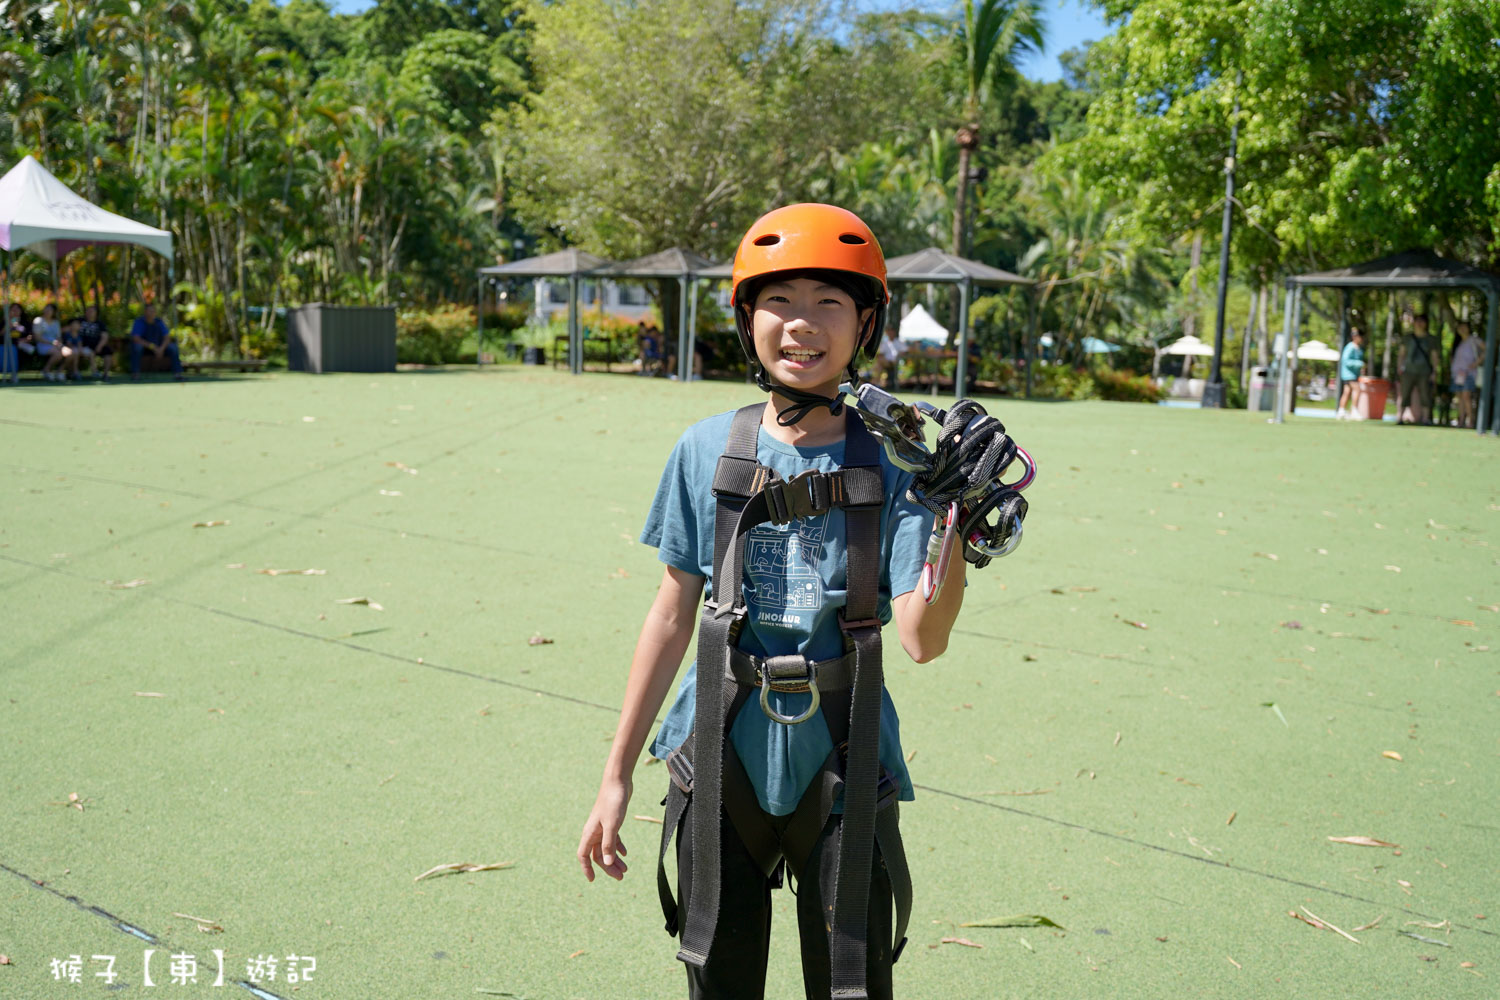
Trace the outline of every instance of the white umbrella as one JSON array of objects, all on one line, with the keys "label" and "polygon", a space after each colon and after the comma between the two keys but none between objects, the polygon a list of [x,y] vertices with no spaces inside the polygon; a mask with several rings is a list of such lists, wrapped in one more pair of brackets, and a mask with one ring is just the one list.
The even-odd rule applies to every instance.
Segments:
[{"label": "white umbrella", "polygon": [[1340,352],[1319,340],[1310,340],[1298,346],[1296,353],[1297,359],[1302,360],[1336,361],[1340,359]]},{"label": "white umbrella", "polygon": [[1212,357],[1215,349],[1195,336],[1187,335],[1173,342],[1162,349],[1162,353],[1176,355]]},{"label": "white umbrella", "polygon": [[947,341],[950,332],[940,325],[922,305],[918,304],[900,321],[898,336],[901,341],[932,340],[944,345]]}]

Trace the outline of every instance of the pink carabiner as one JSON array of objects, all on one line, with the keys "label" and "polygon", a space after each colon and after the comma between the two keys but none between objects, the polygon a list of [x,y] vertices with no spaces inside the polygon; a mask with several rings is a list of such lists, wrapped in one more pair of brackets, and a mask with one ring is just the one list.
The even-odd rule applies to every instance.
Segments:
[{"label": "pink carabiner", "polygon": [[1034,461],[1027,451],[1018,445],[1016,448],[1017,458],[1023,465],[1025,472],[1022,478],[1011,484],[1000,483],[1003,488],[1020,492],[1027,488],[1036,477],[1036,466]]},{"label": "pink carabiner", "polygon": [[933,545],[929,543],[927,559],[923,567],[920,579],[920,587],[924,602],[930,605],[935,602],[941,590],[958,535],[959,502],[950,503],[941,538],[941,543],[937,556],[937,563],[933,563]]}]

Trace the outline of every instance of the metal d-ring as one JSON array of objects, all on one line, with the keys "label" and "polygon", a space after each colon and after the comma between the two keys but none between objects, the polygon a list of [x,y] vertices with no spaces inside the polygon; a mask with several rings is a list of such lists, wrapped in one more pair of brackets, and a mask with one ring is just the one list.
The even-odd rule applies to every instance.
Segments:
[{"label": "metal d-ring", "polygon": [[819,709],[820,697],[815,677],[810,669],[807,682],[811,697],[811,704],[804,713],[795,717],[782,715],[770,706],[769,699],[770,679],[762,673],[760,704],[763,712],[774,721],[789,726],[799,724],[808,720]]}]

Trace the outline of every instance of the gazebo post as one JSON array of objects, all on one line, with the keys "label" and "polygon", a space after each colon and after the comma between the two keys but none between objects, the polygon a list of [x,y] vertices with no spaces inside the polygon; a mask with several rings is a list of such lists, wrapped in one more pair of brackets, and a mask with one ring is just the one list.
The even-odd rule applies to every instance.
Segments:
[{"label": "gazebo post", "polygon": [[482,320],[484,276],[476,271],[476,368],[483,368],[483,324]]},{"label": "gazebo post", "polygon": [[1500,291],[1493,287],[1484,288],[1487,304],[1487,333],[1485,357],[1482,367],[1484,382],[1476,418],[1476,432],[1482,435],[1487,432],[1500,433],[1500,407],[1496,401],[1495,383],[1497,376],[1497,329],[1500,325]]},{"label": "gazebo post", "polygon": [[969,299],[972,290],[969,279],[963,279],[959,284],[960,299],[959,306],[959,321],[958,356],[956,365],[954,395],[956,399],[964,397],[968,383],[967,377],[968,373],[969,313]]},{"label": "gazebo post", "polygon": [[687,280],[686,275],[682,275],[677,278],[679,285],[678,377],[680,382],[687,382],[691,373],[691,362],[687,355],[690,349],[688,341],[688,319]]},{"label": "gazebo post", "polygon": [[1273,423],[1284,423],[1286,409],[1283,388],[1287,375],[1285,354],[1291,339],[1291,331],[1295,320],[1294,315],[1299,309],[1298,288],[1288,281],[1284,298],[1284,323],[1281,339],[1281,352],[1272,351],[1271,361],[1276,371],[1277,384]]},{"label": "gazebo post", "polygon": [[1024,397],[1028,400],[1032,398],[1034,351],[1039,315],[1036,286],[1032,285],[1028,291],[1029,311],[1029,316],[1024,345],[1025,361]]},{"label": "gazebo post", "polygon": [[[686,278],[686,291],[688,303],[687,342],[687,356],[696,361],[697,295],[697,279],[695,275],[689,274]],[[691,376],[692,368],[690,362],[689,369],[689,376]]]},{"label": "gazebo post", "polygon": [[579,318],[579,273],[575,271],[569,274],[568,333],[567,337],[570,372],[575,375],[580,373],[582,348]]},{"label": "gazebo post", "polygon": [[11,265],[13,254],[7,249],[4,253],[3,277],[4,281],[4,311],[3,315],[4,329],[4,356],[0,361],[0,365],[10,367],[10,381],[13,385],[18,383],[19,358],[12,341],[9,316],[10,304],[9,289]]}]

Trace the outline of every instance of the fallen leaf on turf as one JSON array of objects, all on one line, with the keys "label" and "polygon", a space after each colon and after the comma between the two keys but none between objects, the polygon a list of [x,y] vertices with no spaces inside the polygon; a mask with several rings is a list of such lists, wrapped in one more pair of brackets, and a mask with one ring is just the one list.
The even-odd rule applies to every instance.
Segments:
[{"label": "fallen leaf on turf", "polygon": [[1488,605],[1478,605],[1479,609],[1492,612],[1500,612],[1500,604],[1492,604]]},{"label": "fallen leaf on turf", "polygon": [[1409,931],[1402,930],[1397,932],[1404,936],[1429,944],[1447,948],[1452,948],[1451,943],[1437,939],[1417,934]]},{"label": "fallen leaf on turf", "polygon": [[470,863],[453,863],[437,866],[415,877],[413,881],[419,881],[430,876],[446,874],[508,869],[514,865],[513,861],[478,865]]},{"label": "fallen leaf on turf", "polygon": [[383,611],[384,609],[382,605],[366,597],[350,597],[352,598],[337,599],[334,603],[346,605],[365,605],[374,610]]},{"label": "fallen leaf on turf", "polygon": [[0,953],[0,965],[7,965],[12,964],[8,956]]},{"label": "fallen leaf on turf", "polygon": [[1399,566],[1388,564],[1387,563],[1384,567],[1385,570],[1390,571],[1397,573],[1401,573],[1401,569]]},{"label": "fallen leaf on turf", "polygon": [[629,573],[625,568],[621,567],[609,575],[611,579],[625,579],[629,578]]},{"label": "fallen leaf on turf", "polygon": [[1289,723],[1283,713],[1278,704],[1274,702],[1261,703],[1261,707],[1267,707],[1272,709],[1285,727],[1289,728]]},{"label": "fallen leaf on turf", "polygon": [[115,581],[107,581],[107,585],[113,589],[133,589],[148,584],[149,580],[142,578],[135,579],[123,582]]},{"label": "fallen leaf on turf", "polygon": [[985,920],[961,923],[959,927],[970,928],[1036,927],[1050,927],[1065,931],[1065,928],[1043,915],[1035,914],[1022,914],[1010,916],[992,918]]},{"label": "fallen leaf on turf", "polygon": [[291,575],[326,575],[327,571],[323,569],[280,569],[267,568],[256,571],[261,574],[270,576]]},{"label": "fallen leaf on turf", "polygon": [[1354,928],[1352,929],[1356,932],[1374,928],[1383,920],[1385,915],[1383,914],[1371,921],[1367,923]]},{"label": "fallen leaf on turf", "polygon": [[386,466],[395,468],[413,475],[417,475],[419,471],[404,464],[404,463],[392,461],[393,462],[385,462]]},{"label": "fallen leaf on turf", "polygon": [[1370,613],[1377,615],[1389,615],[1391,611],[1387,608],[1384,609],[1364,608]]},{"label": "fallen leaf on turf", "polygon": [[155,692],[133,692],[134,696],[142,697],[159,698],[165,697],[164,694]]},{"label": "fallen leaf on turf", "polygon": [[523,995],[501,990],[482,987],[476,987],[475,992],[481,994],[509,998],[513,998],[513,1000],[527,1000],[527,998]]},{"label": "fallen leaf on turf", "polygon": [[1237,969],[1242,969],[1242,965],[1233,959],[1233,958],[1226,955],[1226,959]]},{"label": "fallen leaf on turf", "polygon": [[1012,791],[984,791],[979,794],[989,796],[1005,796],[1022,797],[1038,795],[1049,794],[1051,789],[1040,789],[1038,790],[1024,791],[1020,790]]},{"label": "fallen leaf on turf", "polygon": [[241,569],[245,568],[246,564],[241,562],[241,563],[226,564],[226,568],[233,569]]},{"label": "fallen leaf on turf", "polygon": [[1453,619],[1449,621],[1455,625],[1466,627],[1476,627],[1474,621],[1462,619]]},{"label": "fallen leaf on turf", "polygon": [[1300,621],[1291,620],[1287,621],[1281,622],[1281,627],[1291,630],[1300,630],[1304,627]]},{"label": "fallen leaf on turf", "polygon": [[1149,628],[1148,624],[1142,621],[1125,620],[1125,624],[1144,630]]},{"label": "fallen leaf on turf", "polygon": [[1171,524],[1163,524],[1163,529],[1170,531],[1179,531],[1181,530],[1179,526]]},{"label": "fallen leaf on turf", "polygon": [[1326,839],[1332,842],[1348,844],[1356,846],[1396,848],[1400,845],[1361,835],[1355,836],[1338,837],[1330,836]]},{"label": "fallen leaf on turf", "polygon": [[647,815],[638,814],[631,817],[635,820],[658,824],[659,825],[664,823],[662,818]]},{"label": "fallen leaf on turf", "polygon": [[531,636],[528,640],[528,645],[535,646],[548,644],[552,644],[555,640],[544,637],[538,633]]},{"label": "fallen leaf on turf", "polygon": [[206,933],[222,933],[224,929],[216,920],[209,918],[199,918],[187,914],[173,911],[173,915],[194,921],[199,931]]},{"label": "fallen leaf on turf", "polygon": [[1398,752],[1390,750],[1382,751],[1382,757],[1397,761],[1403,761],[1402,755]]},{"label": "fallen leaf on turf", "polygon": [[974,948],[982,948],[983,945],[973,942],[965,938],[953,937],[946,937],[940,940],[942,944],[947,944],[952,943]]},{"label": "fallen leaf on turf", "polygon": [[[1475,968],[1475,963],[1468,961],[1460,963],[1460,968],[1471,969]],[[4,958],[4,956],[0,956],[0,960]],[[1,960],[0,964],[5,964]]]},{"label": "fallen leaf on turf", "polygon": [[1253,556],[1264,558],[1273,561],[1279,561],[1279,556],[1273,553],[1259,552],[1255,552]]},{"label": "fallen leaf on turf", "polygon": [[573,959],[585,954],[586,954],[586,950],[582,949],[578,949],[572,953],[568,956],[569,959]]},{"label": "fallen leaf on turf", "polygon": [[380,495],[390,497],[396,497],[403,496],[402,491],[395,491],[382,489],[378,491]]},{"label": "fallen leaf on turf", "polygon": [[210,520],[206,521],[195,522],[192,526],[195,528],[208,528],[227,525],[231,522],[227,520]]},{"label": "fallen leaf on turf", "polygon": [[1082,593],[1097,592],[1099,588],[1094,586],[1076,586],[1067,588],[1071,591]]},{"label": "fallen leaf on turf", "polygon": [[907,754],[905,759],[908,764],[913,761],[916,755],[917,751],[914,749]]},{"label": "fallen leaf on turf", "polygon": [[1232,811],[1226,821],[1226,826],[1231,825],[1234,821],[1237,816],[1237,811]]}]

